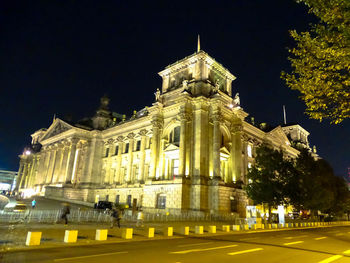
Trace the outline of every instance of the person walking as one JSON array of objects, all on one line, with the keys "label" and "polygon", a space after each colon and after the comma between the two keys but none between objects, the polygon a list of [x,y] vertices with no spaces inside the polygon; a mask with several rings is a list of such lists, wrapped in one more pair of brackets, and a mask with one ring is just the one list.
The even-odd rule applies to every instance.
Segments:
[{"label": "person walking", "polygon": [[62,214],[61,219],[64,219],[65,221],[65,225],[67,225],[68,224],[68,220],[67,215],[70,214],[70,208],[69,204],[65,203],[62,209]]},{"label": "person walking", "polygon": [[113,208],[111,212],[111,224],[110,228],[113,228],[115,224],[116,222],[118,226],[119,229],[120,227],[120,214],[118,209],[117,208]]},{"label": "person walking", "polygon": [[36,205],[36,201],[34,198],[31,203],[32,205],[32,209],[35,209]]}]

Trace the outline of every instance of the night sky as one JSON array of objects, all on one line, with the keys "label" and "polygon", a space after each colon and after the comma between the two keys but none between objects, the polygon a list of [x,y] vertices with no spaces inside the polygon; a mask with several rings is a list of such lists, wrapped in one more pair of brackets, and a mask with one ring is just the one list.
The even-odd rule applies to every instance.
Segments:
[{"label": "night sky", "polygon": [[289,70],[287,46],[293,46],[293,42],[288,33],[288,29],[306,30],[315,18],[307,13],[307,8],[290,0],[247,0],[183,2],[179,1],[68,1],[2,1],[0,7],[0,169],[18,170],[18,156],[31,141],[30,135],[36,130],[50,127],[54,114],[61,118],[71,116],[76,120],[93,115],[98,107],[100,97],[106,94],[111,98],[110,109],[116,112],[131,115],[132,111],[151,105],[154,101],[154,92],[161,87],[161,78],[156,74],[166,66],[196,51],[197,34],[200,34],[202,49],[224,66],[237,78],[233,83],[233,94],[239,92],[243,109],[255,118],[256,122],[267,122],[273,125],[283,124],[282,106],[286,105],[288,122],[297,122],[312,134],[308,137],[312,146],[316,144],[319,155],[331,163],[337,175],[345,176],[350,165],[350,119],[337,126],[310,119],[304,114],[305,107],[297,91],[291,91],[280,78],[281,70]]}]

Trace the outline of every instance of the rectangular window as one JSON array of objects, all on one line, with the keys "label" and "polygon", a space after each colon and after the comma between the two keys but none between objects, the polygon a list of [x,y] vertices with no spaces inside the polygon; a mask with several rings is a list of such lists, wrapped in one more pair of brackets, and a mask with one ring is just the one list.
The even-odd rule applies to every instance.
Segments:
[{"label": "rectangular window", "polygon": [[120,199],[120,195],[116,195],[115,203],[118,205],[119,205]]},{"label": "rectangular window", "polygon": [[127,203],[130,209],[131,206],[132,208],[132,203],[131,205],[132,199],[132,195],[128,195],[127,198]]},{"label": "rectangular window", "polygon": [[129,151],[129,143],[127,143],[126,142],[125,149],[124,153],[128,153]]},{"label": "rectangular window", "polygon": [[141,142],[139,139],[136,143],[136,151],[140,151]]},{"label": "rectangular window", "polygon": [[173,162],[173,166],[172,164],[173,170],[173,175],[179,175],[179,161],[178,159],[174,159]]},{"label": "rectangular window", "polygon": [[247,145],[247,153],[248,157],[252,157],[252,147],[249,143],[249,145]]},{"label": "rectangular window", "polygon": [[252,165],[249,161],[248,164],[248,168],[252,168]]},{"label": "rectangular window", "polygon": [[119,147],[120,146],[116,146],[115,151],[115,155],[118,155]]},{"label": "rectangular window", "polygon": [[160,209],[165,209],[166,207],[166,195],[164,194],[159,194],[157,198],[157,208]]},{"label": "rectangular window", "polygon": [[105,155],[105,157],[108,157],[109,153],[109,148],[106,148]]}]

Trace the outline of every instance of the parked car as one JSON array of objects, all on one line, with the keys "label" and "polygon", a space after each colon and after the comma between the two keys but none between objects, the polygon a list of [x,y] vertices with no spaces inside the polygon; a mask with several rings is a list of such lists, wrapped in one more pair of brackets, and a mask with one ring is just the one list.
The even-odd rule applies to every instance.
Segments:
[{"label": "parked car", "polygon": [[15,203],[11,202],[7,204],[4,209],[5,212],[22,212],[20,213],[27,211],[27,205],[24,203],[17,202]]}]

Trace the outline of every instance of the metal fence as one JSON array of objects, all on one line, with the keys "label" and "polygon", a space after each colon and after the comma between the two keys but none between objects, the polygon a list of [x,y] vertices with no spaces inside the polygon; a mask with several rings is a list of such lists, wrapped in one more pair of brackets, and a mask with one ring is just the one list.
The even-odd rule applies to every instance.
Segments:
[{"label": "metal fence", "polygon": [[[165,213],[155,211],[143,212],[143,222],[173,222],[190,221],[197,222],[214,221],[231,222],[234,224],[243,224],[245,219],[238,218],[237,214],[212,214],[195,212],[191,211],[179,213],[171,213],[167,212]],[[55,223],[60,222],[62,215],[62,210],[28,210],[25,212],[0,212],[0,223]],[[87,222],[103,223],[110,222],[111,217],[108,212],[93,210],[87,210],[71,209],[68,218],[69,222],[76,223],[89,223]],[[138,217],[138,211],[134,212],[131,210],[125,210],[122,216],[122,221],[132,222],[136,222]]]}]

